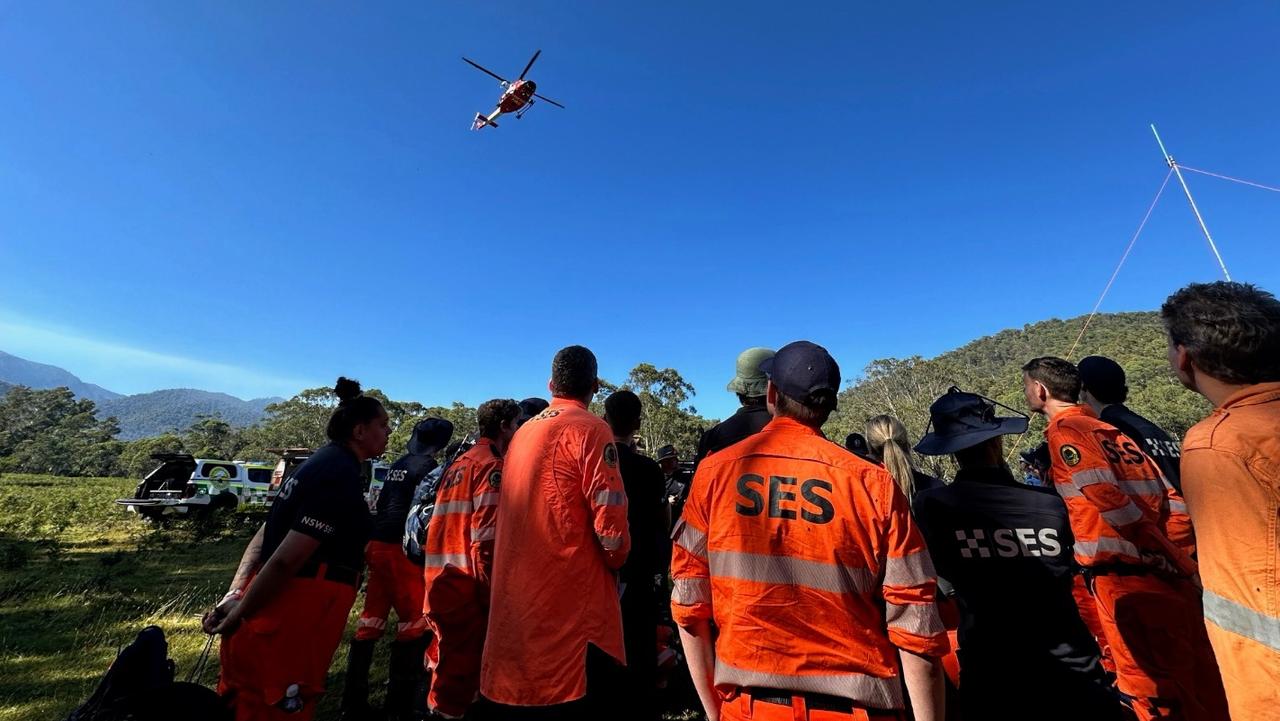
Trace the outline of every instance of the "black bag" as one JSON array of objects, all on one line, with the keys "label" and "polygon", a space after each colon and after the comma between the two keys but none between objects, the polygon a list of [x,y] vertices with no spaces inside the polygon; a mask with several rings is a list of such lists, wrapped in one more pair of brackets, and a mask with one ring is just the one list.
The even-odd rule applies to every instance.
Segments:
[{"label": "black bag", "polygon": [[468,434],[445,463],[432,471],[423,479],[415,490],[411,506],[406,520],[405,529],[402,539],[402,549],[407,558],[413,563],[420,566],[425,566],[425,545],[428,526],[434,510],[435,501],[441,481],[455,460],[473,446],[477,439],[474,434]]},{"label": "black bag", "polygon": [[69,715],[65,721],[176,721],[180,719],[195,721],[222,721],[231,719],[230,713],[215,692],[198,684],[174,681],[176,670],[174,662],[167,657],[168,647],[162,630],[156,626],[149,626],[139,633],[133,643],[121,650],[90,698]]}]

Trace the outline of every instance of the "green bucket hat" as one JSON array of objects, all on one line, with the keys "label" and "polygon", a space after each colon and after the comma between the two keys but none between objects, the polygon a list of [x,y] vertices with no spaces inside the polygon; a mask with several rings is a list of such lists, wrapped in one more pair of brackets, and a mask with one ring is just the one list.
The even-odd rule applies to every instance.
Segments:
[{"label": "green bucket hat", "polygon": [[775,355],[774,351],[768,348],[760,347],[752,347],[739,354],[736,364],[736,374],[733,380],[728,383],[726,387],[728,391],[750,397],[765,396],[767,387],[767,376],[760,368],[761,363]]}]

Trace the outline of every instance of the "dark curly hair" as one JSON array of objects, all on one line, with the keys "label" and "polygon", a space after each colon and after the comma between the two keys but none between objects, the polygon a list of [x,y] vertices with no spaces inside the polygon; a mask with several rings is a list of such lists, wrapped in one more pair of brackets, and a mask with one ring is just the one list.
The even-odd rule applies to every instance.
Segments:
[{"label": "dark curly hair", "polygon": [[1079,399],[1081,384],[1079,372],[1075,365],[1065,359],[1047,356],[1032,359],[1021,368],[1030,378],[1044,385],[1054,399],[1064,402],[1077,403]]},{"label": "dark curly hair", "polygon": [[378,416],[383,409],[382,403],[375,398],[364,395],[359,382],[343,377],[339,377],[333,391],[340,401],[327,423],[326,435],[332,442],[343,443],[349,440],[355,426],[368,422]]},{"label": "dark curly hair", "polygon": [[572,345],[559,350],[552,361],[551,391],[555,396],[578,399],[584,398],[591,394],[597,380],[598,368],[596,357],[588,348],[578,345]]},{"label": "dark curly hair", "polygon": [[1198,370],[1224,383],[1241,385],[1280,381],[1280,303],[1274,295],[1251,284],[1220,281],[1211,283],[1193,283],[1172,294],[1161,307],[1161,315],[1166,329],[1173,344],[1185,347],[1190,358]]},{"label": "dark curly hair", "polygon": [[521,412],[521,406],[513,399],[492,399],[481,404],[477,410],[477,418],[480,435],[486,438],[495,439],[500,436],[503,425],[508,424],[519,416]]}]

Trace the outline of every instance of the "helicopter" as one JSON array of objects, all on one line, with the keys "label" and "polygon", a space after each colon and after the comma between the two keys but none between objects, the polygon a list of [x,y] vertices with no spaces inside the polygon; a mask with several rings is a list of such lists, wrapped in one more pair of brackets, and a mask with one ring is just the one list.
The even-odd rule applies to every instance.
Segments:
[{"label": "helicopter", "polygon": [[498,127],[496,120],[500,115],[514,113],[516,118],[520,119],[535,104],[534,97],[563,109],[565,106],[556,101],[536,93],[536,83],[531,80],[526,80],[525,76],[541,53],[540,48],[534,54],[524,69],[515,81],[509,81],[466,57],[461,58],[477,69],[499,80],[503,91],[493,111],[487,116],[477,112],[471,126],[471,130],[478,130],[486,126]]}]

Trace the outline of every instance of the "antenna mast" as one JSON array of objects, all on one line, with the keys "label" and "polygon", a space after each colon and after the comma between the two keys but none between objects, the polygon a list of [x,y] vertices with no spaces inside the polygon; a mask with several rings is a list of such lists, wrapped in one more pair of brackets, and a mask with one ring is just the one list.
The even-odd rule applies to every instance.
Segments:
[{"label": "antenna mast", "polygon": [[1168,153],[1154,125],[1151,123],[1151,128],[1162,153],[1168,165],[1176,175],[1178,179],[1202,231],[1219,265],[1226,280],[1230,281],[1231,277],[1213,238],[1204,221],[1178,165],[1174,158]]}]

